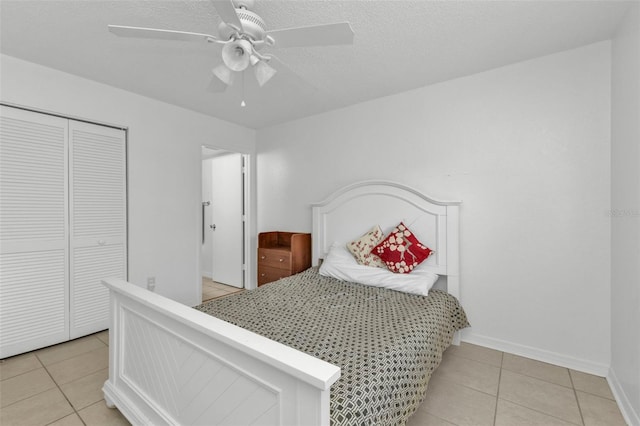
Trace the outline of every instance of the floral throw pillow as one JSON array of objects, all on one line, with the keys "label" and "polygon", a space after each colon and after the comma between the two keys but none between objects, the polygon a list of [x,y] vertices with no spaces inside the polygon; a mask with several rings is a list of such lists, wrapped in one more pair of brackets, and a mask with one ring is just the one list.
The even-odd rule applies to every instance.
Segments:
[{"label": "floral throw pillow", "polygon": [[383,240],[384,235],[379,225],[376,225],[369,231],[359,238],[348,243],[347,246],[348,250],[352,253],[358,263],[362,265],[382,268],[386,268],[386,264],[377,256],[371,253],[374,247]]},{"label": "floral throw pillow", "polygon": [[382,259],[389,270],[396,273],[409,273],[422,262],[427,259],[433,251],[421,243],[407,227],[401,222],[398,226],[394,228],[388,236],[371,251]]}]

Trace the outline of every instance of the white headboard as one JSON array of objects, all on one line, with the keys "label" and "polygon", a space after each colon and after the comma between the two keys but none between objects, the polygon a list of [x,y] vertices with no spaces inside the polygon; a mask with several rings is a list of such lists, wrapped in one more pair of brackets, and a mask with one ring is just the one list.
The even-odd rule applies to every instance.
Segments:
[{"label": "white headboard", "polygon": [[435,252],[425,263],[426,267],[436,274],[447,277],[447,291],[459,299],[459,209],[460,201],[442,201],[436,200],[402,184],[384,181],[363,181],[343,188],[335,192],[322,202],[312,204],[313,222],[312,247],[312,262],[316,266],[320,258],[324,258],[334,242],[346,243],[360,236],[378,223],[386,234],[401,221],[410,228],[417,238]]}]

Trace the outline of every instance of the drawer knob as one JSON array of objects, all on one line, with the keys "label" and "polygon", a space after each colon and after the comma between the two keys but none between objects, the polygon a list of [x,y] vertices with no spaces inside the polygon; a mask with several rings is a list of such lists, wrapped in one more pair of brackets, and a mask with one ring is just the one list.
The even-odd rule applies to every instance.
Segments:
[{"label": "drawer knob", "polygon": [[265,273],[263,273],[262,272],[261,277],[264,277],[265,275]]},{"label": "drawer knob", "polygon": [[280,262],[284,262],[284,259],[282,258],[279,259]]},{"label": "drawer knob", "polygon": [[264,256],[261,256],[262,261],[263,260],[267,257],[263,255]]}]

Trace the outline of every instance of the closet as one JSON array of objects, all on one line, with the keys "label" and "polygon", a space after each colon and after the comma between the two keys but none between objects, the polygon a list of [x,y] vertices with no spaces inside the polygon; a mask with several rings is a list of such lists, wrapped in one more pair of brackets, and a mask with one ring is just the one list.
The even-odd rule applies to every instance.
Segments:
[{"label": "closet", "polygon": [[109,328],[109,293],[100,281],[105,278],[127,278],[126,213],[126,135],[124,130],[43,114],[2,105],[0,111],[0,358],[6,357],[75,338]]}]

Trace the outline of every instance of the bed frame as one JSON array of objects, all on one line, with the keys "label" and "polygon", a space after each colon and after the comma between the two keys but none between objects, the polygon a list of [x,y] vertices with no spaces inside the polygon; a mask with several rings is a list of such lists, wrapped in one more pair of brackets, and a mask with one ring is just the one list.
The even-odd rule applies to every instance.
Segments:
[{"label": "bed frame", "polygon": [[[109,341],[109,377],[103,388],[107,406],[118,408],[131,423],[150,425],[202,424],[212,425],[329,425],[330,386],[340,377],[340,369],[336,366],[121,280],[105,280],[111,295],[111,317]],[[346,242],[359,236],[378,223],[387,232],[402,219],[419,239],[436,252],[426,263],[425,267],[440,275],[442,283],[451,294],[459,298],[458,251],[458,202],[437,201],[403,185],[379,181],[366,181],[341,189],[322,202],[313,205],[313,264],[318,264],[334,241]]]}]

